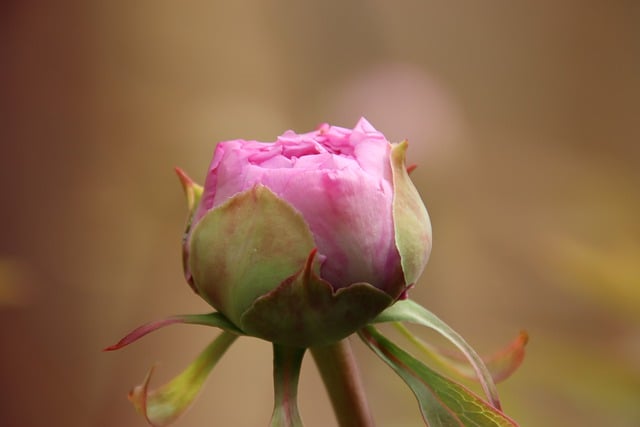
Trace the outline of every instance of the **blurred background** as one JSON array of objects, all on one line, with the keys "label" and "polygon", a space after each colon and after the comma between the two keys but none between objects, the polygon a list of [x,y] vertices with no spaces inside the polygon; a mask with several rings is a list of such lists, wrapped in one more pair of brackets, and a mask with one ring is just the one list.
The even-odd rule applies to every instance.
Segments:
[{"label": "blurred background", "polygon": [[[0,172],[2,187],[0,258],[0,425],[9,427],[54,426],[145,426],[125,397],[130,387],[140,382],[153,362],[162,362],[152,384],[163,384],[192,361],[217,332],[203,327],[174,325],[114,354],[99,351],[137,325],[169,314],[207,312],[209,307],[191,292],[181,276],[180,242],[186,211],[182,192],[172,168],[178,165],[202,182],[217,140],[240,138],[270,141],[286,129],[307,132],[323,121],[351,128],[363,115],[392,140],[410,139],[409,162],[420,165],[412,176],[431,213],[435,244],[428,268],[411,296],[446,320],[482,353],[492,353],[525,328],[531,337],[524,366],[499,388],[506,412],[525,426],[639,426],[640,418],[640,9],[634,1],[482,2],[382,1],[187,1],[34,2],[12,0],[0,4]],[[238,341],[213,372],[198,402],[176,426],[260,426],[268,423],[272,405],[271,350],[268,343],[246,338]],[[357,340],[353,341],[374,413],[379,426],[422,426],[415,400],[403,383]],[[309,427],[336,425],[325,391],[310,358],[304,364],[300,394],[302,415]]]}]

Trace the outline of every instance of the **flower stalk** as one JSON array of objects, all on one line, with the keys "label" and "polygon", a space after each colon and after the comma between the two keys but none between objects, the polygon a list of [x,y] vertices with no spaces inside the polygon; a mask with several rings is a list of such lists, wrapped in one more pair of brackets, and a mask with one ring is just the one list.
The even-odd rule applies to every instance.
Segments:
[{"label": "flower stalk", "polygon": [[347,338],[328,346],[312,347],[310,350],[321,375],[329,396],[340,427],[373,427],[374,424],[364,390],[350,344]]},{"label": "flower stalk", "polygon": [[271,427],[302,427],[302,421],[300,417],[297,405],[297,391],[299,375],[305,349],[274,344],[273,346],[274,384],[274,409],[271,421]]}]

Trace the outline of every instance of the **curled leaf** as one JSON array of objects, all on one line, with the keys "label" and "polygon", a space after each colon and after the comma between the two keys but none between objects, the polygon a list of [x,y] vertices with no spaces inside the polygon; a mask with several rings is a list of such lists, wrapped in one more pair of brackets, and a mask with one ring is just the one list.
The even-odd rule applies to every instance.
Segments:
[{"label": "curled leaf", "polygon": [[115,344],[107,347],[102,351],[114,351],[126,346],[152,332],[165,326],[181,323],[190,324],[195,324],[216,327],[238,335],[243,335],[243,333],[225,317],[220,313],[214,312],[209,314],[187,315],[178,315],[155,321],[148,323],[137,328],[132,331]]},{"label": "curled leaf", "polygon": [[[519,335],[508,345],[491,356],[482,358],[495,383],[502,382],[512,375],[521,364],[524,358],[525,352],[525,347],[528,341],[528,333],[522,330]],[[428,357],[438,363],[442,366],[468,379],[479,381],[475,372],[465,361],[464,356],[458,353],[454,353],[430,344],[411,333],[402,323],[395,322],[394,327]]]},{"label": "curled leaf", "polygon": [[465,356],[473,368],[480,383],[490,402],[496,409],[500,409],[500,403],[494,381],[490,373],[482,360],[472,347],[456,332],[444,322],[428,310],[407,298],[406,300],[400,301],[389,307],[374,319],[372,323],[407,321],[431,328],[446,338],[460,350]]},{"label": "curled leaf", "polygon": [[155,390],[149,390],[149,383],[155,367],[152,367],[146,376],[143,383],[133,388],[129,393],[129,399],[133,404],[137,411],[143,415],[149,424],[155,427],[161,427],[170,425],[189,408],[197,396],[204,382],[210,372],[237,337],[237,335],[227,332],[223,332],[198,356],[199,357],[180,374],[168,383]]},{"label": "curled leaf", "polygon": [[516,423],[499,410],[493,407],[465,387],[452,381],[432,370],[385,338],[375,328],[368,326],[359,332],[361,339],[388,365],[400,376],[411,389],[417,399],[426,425],[432,427],[517,427]]}]

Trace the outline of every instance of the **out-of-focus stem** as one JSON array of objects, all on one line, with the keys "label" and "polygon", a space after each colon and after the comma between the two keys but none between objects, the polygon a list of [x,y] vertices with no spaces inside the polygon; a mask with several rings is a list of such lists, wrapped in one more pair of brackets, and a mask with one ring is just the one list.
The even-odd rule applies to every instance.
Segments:
[{"label": "out-of-focus stem", "polygon": [[374,425],[356,364],[349,341],[346,339],[327,346],[315,347],[310,349],[322,377],[327,390],[340,427],[373,427]]}]

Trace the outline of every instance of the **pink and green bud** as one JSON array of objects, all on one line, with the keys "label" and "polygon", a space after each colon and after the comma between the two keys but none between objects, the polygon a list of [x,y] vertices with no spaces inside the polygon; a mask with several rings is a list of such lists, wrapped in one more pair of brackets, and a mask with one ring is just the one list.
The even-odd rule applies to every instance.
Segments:
[{"label": "pink and green bud", "polygon": [[362,118],[353,130],[324,124],[311,133],[297,134],[289,130],[272,143],[238,140],[222,142],[218,145],[202,190],[184,175],[180,174],[188,197],[190,212],[184,244],[186,278],[195,291],[245,333],[283,344],[307,347],[335,341],[353,333],[398,299],[416,282],[426,263],[431,249],[431,228],[427,212],[407,173],[405,163],[406,142],[393,144]]}]

